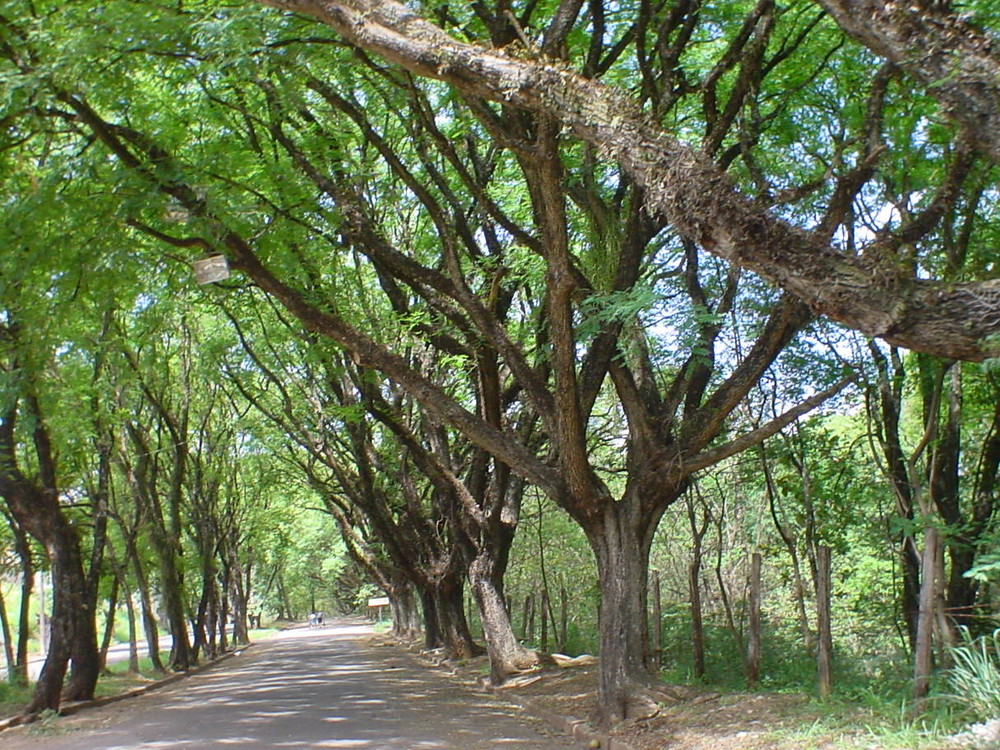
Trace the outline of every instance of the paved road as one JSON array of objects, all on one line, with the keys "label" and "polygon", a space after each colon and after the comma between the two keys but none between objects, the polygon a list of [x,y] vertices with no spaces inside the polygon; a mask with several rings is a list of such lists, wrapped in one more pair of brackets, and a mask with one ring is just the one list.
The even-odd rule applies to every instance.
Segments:
[{"label": "paved road", "polygon": [[514,708],[490,696],[456,684],[447,676],[419,665],[413,656],[396,647],[380,646],[370,638],[370,629],[356,621],[341,621],[324,628],[287,630],[205,671],[148,694],[59,720],[50,726],[21,727],[0,733],[2,750],[148,750],[156,749],[219,750],[237,748],[391,750],[578,750],[584,745],[550,730],[547,725],[519,714]]}]

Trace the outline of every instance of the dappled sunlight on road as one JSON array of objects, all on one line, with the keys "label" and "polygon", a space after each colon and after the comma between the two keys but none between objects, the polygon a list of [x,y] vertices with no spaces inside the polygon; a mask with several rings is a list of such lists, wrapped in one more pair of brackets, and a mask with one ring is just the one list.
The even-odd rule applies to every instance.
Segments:
[{"label": "dappled sunlight on road", "polygon": [[[578,747],[567,739],[544,736],[512,715],[516,712],[481,694],[471,694],[441,674],[418,665],[409,653],[372,646],[370,628],[353,624],[347,627],[301,628],[287,631],[248,650],[245,654],[154,693],[139,703],[143,710],[90,732],[37,744],[11,745],[10,749],[39,748],[46,750],[154,750],[158,748],[209,750],[213,748],[296,748],[303,750],[338,748],[365,750],[536,750],[541,747],[559,749]],[[6,734],[0,744],[8,750]]]}]

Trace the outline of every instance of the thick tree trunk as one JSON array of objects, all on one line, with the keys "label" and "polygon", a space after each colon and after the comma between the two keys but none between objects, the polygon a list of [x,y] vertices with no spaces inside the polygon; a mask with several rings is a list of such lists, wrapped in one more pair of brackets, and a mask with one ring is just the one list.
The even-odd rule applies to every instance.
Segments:
[{"label": "thick tree trunk", "polygon": [[468,659],[482,653],[483,649],[475,644],[470,631],[464,608],[464,588],[460,577],[454,576],[447,576],[435,584],[430,593],[434,603],[433,610],[436,621],[436,630],[446,657],[450,659]]},{"label": "thick tree trunk", "polygon": [[522,646],[515,635],[496,576],[496,562],[488,550],[480,548],[479,553],[469,566],[468,577],[481,620],[491,667],[491,680],[496,684],[500,684],[509,677],[538,664],[537,654]]},{"label": "thick tree trunk", "polygon": [[98,650],[95,613],[92,604],[93,600],[85,573],[78,539],[74,530],[67,523],[61,531],[59,548],[52,551],[53,601],[61,597],[66,598],[66,614],[70,618],[69,643],[71,662],[70,679],[63,692],[64,699],[75,701],[93,699],[101,667],[100,655]]},{"label": "thick tree trunk", "polygon": [[420,638],[421,632],[420,616],[416,598],[412,585],[407,581],[401,581],[394,584],[389,592],[390,607],[393,621],[392,636],[405,641],[415,641]]},{"label": "thick tree trunk", "polygon": [[[62,514],[56,490],[49,486],[41,490],[20,474],[11,479],[0,477],[0,485],[16,523],[42,543],[49,558],[53,585],[53,600],[48,653],[33,696],[26,709],[26,713],[36,713],[46,709],[57,710],[63,697],[68,700],[85,700],[93,697],[100,669],[95,620],[89,586],[84,571],[79,541],[75,530]],[[40,426],[36,431],[37,444],[41,444],[39,455],[50,457],[47,447],[47,438]],[[48,462],[47,485],[54,484],[54,464]],[[63,691],[63,685],[70,658],[73,662],[71,678]]]},{"label": "thick tree trunk", "polygon": [[440,631],[436,600],[430,588],[422,588],[420,594],[423,617],[424,649],[428,651],[443,647],[443,637]]},{"label": "thick tree trunk", "polygon": [[647,608],[649,538],[635,518],[633,504],[622,502],[607,507],[599,525],[585,529],[596,558],[601,596],[599,615],[600,646],[598,700],[604,724],[609,725],[628,718],[634,710],[637,687],[649,679]]}]

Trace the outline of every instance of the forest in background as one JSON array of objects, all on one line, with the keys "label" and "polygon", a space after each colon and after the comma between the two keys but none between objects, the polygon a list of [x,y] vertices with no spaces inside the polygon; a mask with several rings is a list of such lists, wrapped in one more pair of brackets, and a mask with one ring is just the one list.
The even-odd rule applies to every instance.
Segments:
[{"label": "forest in background", "polygon": [[991,3],[872,5],[873,22],[859,32],[841,13],[852,2],[510,2],[400,6],[387,2],[259,4],[190,2],[9,2],[0,13],[0,510],[0,616],[9,680],[26,681],[29,644],[38,634],[38,572],[51,581],[47,660],[25,712],[35,713],[92,695],[116,627],[134,641],[173,635],[170,654],[149,653],[154,669],[182,670],[247,640],[250,622],[364,608],[370,595],[390,597],[395,632],[462,659],[487,650],[494,683],[536,667],[548,651],[600,653],[600,706],[608,724],[642,713],[648,676],[915,701],[952,690],[978,653],[983,702],[963,708],[966,719],[995,716],[995,582],[1000,562],[994,517],[1000,448],[997,152],[986,72],[999,69]]}]

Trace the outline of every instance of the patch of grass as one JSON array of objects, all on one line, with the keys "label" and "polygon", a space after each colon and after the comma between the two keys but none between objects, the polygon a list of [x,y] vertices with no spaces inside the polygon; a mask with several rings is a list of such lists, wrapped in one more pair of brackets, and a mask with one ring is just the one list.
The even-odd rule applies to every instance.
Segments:
[{"label": "patch of grass", "polygon": [[18,714],[31,698],[33,686],[25,686],[18,684],[7,682],[0,682],[0,719],[9,717]]},{"label": "patch of grass", "polygon": [[28,734],[36,736],[53,736],[66,733],[67,730],[58,724],[59,714],[53,710],[46,709],[35,722],[29,725],[27,729]]}]

